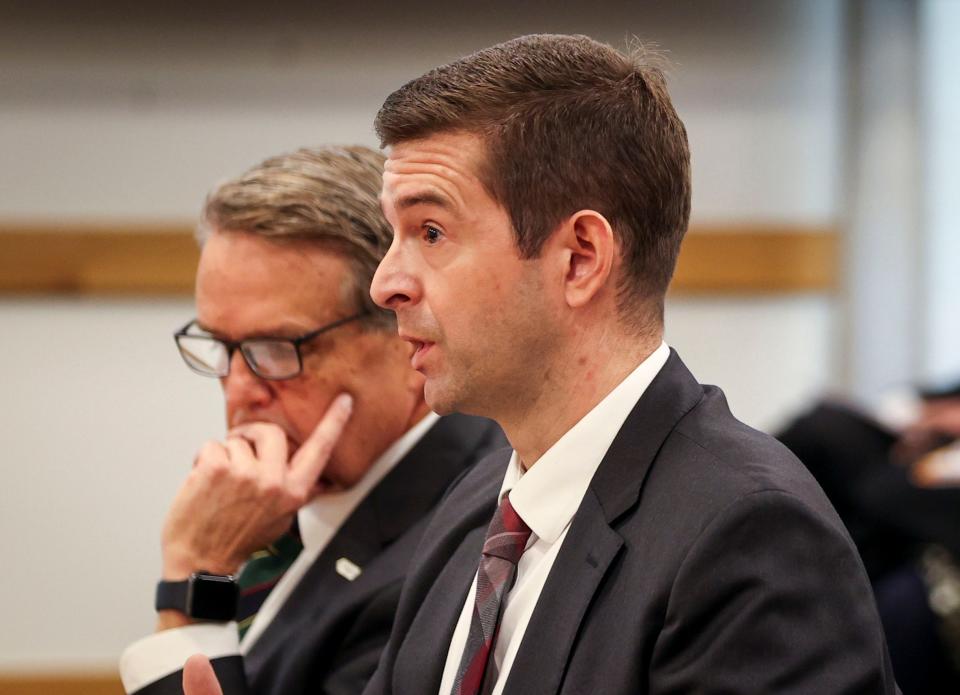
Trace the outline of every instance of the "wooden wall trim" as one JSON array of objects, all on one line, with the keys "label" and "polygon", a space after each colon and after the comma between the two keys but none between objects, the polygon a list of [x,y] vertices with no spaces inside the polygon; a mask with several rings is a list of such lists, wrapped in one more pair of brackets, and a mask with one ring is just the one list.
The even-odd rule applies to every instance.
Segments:
[{"label": "wooden wall trim", "polygon": [[691,229],[683,245],[671,288],[672,294],[694,295],[699,294],[779,294],[813,292],[827,293],[835,291],[839,285],[839,240],[835,231],[825,227],[771,226],[762,227],[744,226],[714,226]]},{"label": "wooden wall trim", "polygon": [[190,295],[193,290],[193,279],[199,254],[191,229],[188,225],[158,226],[100,226],[40,227],[0,225],[0,294],[102,295]]},{"label": "wooden wall trim", "polygon": [[[134,296],[191,295],[198,253],[190,225],[129,225],[45,226],[0,224],[0,295]],[[831,292],[836,288],[838,276],[838,245],[836,232],[828,227],[747,224],[739,225],[701,225],[693,227],[685,239],[671,291],[672,295],[782,294],[804,292]]]},{"label": "wooden wall trim", "polygon": [[66,673],[58,674],[52,673],[43,675],[35,674],[0,674],[0,695],[123,695],[124,691],[119,676],[109,673]]}]

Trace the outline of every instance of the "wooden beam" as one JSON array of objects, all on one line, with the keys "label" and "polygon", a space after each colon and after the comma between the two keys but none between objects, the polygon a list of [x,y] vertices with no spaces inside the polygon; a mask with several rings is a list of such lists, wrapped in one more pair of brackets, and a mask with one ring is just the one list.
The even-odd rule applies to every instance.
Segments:
[{"label": "wooden beam", "polygon": [[190,227],[185,225],[161,226],[111,226],[13,227],[0,225],[0,293],[80,295],[187,295],[191,293],[199,253]]},{"label": "wooden beam", "polygon": [[[190,225],[0,225],[0,294],[12,295],[132,296],[190,295],[199,254]],[[709,295],[833,292],[838,282],[838,235],[831,228],[746,224],[720,226],[703,224],[692,228],[685,239],[671,290],[671,295]]]},{"label": "wooden beam", "polygon": [[118,675],[107,673],[67,673],[57,674],[0,674],[0,694],[5,695],[123,695],[124,691]]},{"label": "wooden beam", "polygon": [[760,227],[743,225],[692,229],[684,241],[670,292],[676,295],[707,294],[775,294],[813,292],[829,293],[835,291],[839,284],[839,237],[832,229],[819,227],[801,228],[781,225]]}]

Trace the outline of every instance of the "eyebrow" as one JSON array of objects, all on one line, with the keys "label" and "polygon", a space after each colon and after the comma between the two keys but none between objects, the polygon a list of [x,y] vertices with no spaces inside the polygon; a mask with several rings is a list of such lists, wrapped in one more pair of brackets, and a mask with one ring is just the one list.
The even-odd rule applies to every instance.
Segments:
[{"label": "eyebrow", "polygon": [[447,197],[436,191],[423,191],[403,196],[396,201],[396,207],[401,210],[423,204],[430,205],[434,205],[449,211],[453,210],[454,206],[451,200]]}]

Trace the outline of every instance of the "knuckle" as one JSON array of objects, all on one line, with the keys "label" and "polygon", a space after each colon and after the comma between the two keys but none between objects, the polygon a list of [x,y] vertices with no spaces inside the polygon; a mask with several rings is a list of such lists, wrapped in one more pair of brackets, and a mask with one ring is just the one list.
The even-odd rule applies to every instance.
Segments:
[{"label": "knuckle", "polygon": [[215,458],[221,449],[220,443],[214,440],[210,440],[201,445],[196,456],[196,461],[200,463],[204,462],[208,459]]},{"label": "knuckle", "polygon": [[282,497],[285,492],[282,485],[279,481],[271,479],[260,481],[260,490],[263,496],[268,497]]},{"label": "knuckle", "polygon": [[219,457],[215,457],[206,461],[204,466],[208,474],[215,479],[220,479],[226,477],[230,471],[230,467],[228,462],[225,458]]},{"label": "knuckle", "polygon": [[242,484],[246,485],[259,487],[259,479],[255,469],[247,467],[248,468],[242,468],[236,471],[235,474],[236,479]]},{"label": "knuckle", "polygon": [[203,480],[204,476],[203,470],[199,467],[195,465],[187,475],[184,484],[184,488],[194,488]]},{"label": "knuckle", "polygon": [[286,494],[285,496],[288,508],[298,509],[308,501],[308,496],[306,491],[298,488],[286,490]]}]

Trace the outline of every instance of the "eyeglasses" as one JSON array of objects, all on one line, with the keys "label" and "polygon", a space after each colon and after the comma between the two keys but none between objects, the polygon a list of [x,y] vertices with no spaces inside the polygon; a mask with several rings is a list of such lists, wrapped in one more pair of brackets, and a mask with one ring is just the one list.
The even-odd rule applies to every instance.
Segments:
[{"label": "eyeglasses", "polygon": [[326,332],[364,317],[366,313],[362,312],[333,322],[296,338],[259,337],[236,341],[226,341],[207,334],[190,333],[191,328],[199,329],[194,318],[174,334],[178,350],[189,368],[200,375],[221,378],[229,374],[232,355],[238,348],[251,371],[260,378],[271,380],[289,379],[301,374],[302,367],[301,345]]}]

